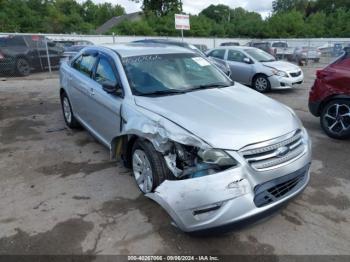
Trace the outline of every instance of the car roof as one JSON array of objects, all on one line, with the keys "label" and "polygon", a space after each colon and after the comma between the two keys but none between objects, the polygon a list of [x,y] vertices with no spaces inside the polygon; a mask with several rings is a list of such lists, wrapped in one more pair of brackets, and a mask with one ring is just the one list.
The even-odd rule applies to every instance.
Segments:
[{"label": "car roof", "polygon": [[138,40],[131,42],[134,43],[161,43],[174,45],[183,46],[188,46],[188,43],[184,42],[176,41],[177,40],[160,39],[144,39],[142,40]]},{"label": "car roof", "polygon": [[120,56],[125,57],[137,56],[148,55],[165,54],[188,53],[196,54],[195,52],[185,48],[173,45],[169,45],[157,43],[131,43],[127,44],[108,44],[101,46],[103,47],[111,49],[117,52]]},{"label": "car roof", "polygon": [[221,47],[214,48],[211,50],[218,49],[229,49],[233,50],[244,51],[250,49],[254,50],[258,48],[246,46],[219,46]]}]

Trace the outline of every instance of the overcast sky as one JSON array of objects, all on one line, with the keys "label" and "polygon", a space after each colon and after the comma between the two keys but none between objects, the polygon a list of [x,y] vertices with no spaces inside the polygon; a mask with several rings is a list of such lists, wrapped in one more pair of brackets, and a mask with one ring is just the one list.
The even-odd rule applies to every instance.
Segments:
[{"label": "overcast sky", "polygon": [[[238,7],[242,7],[250,11],[259,12],[264,18],[271,12],[272,8],[272,0],[214,0],[216,1],[208,0],[182,0],[184,12],[194,14],[198,14],[201,10],[205,8],[211,4],[224,4],[229,6],[232,8]],[[140,10],[140,5],[128,0],[110,0],[106,1],[100,0],[92,0],[97,3],[104,2],[110,2],[114,4],[120,4],[125,8],[127,13],[135,12]]]}]

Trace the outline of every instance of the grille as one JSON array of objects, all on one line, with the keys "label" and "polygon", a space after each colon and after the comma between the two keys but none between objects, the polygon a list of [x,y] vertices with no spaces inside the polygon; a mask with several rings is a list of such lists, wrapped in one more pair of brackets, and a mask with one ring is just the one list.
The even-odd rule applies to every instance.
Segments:
[{"label": "grille", "polygon": [[297,71],[299,72],[290,73],[291,76],[293,77],[297,77],[301,75],[301,71]]},{"label": "grille", "polygon": [[254,202],[257,207],[261,207],[269,204],[279,200],[291,194],[299,189],[306,183],[307,173],[309,169],[309,165],[289,175],[282,177],[276,179],[257,186],[255,188],[255,193]]},{"label": "grille", "polygon": [[250,165],[250,166],[256,170],[261,171],[278,167],[291,161],[299,157],[305,152],[306,148],[302,138],[302,134],[301,130],[297,130],[291,137],[280,142],[268,144],[267,146],[259,147],[247,150],[243,150],[241,153],[246,160]]}]

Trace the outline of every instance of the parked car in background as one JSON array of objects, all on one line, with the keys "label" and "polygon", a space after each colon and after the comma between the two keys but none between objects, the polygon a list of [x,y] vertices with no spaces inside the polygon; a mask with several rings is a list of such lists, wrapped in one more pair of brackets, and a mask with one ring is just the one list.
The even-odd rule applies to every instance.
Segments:
[{"label": "parked car in background", "polygon": [[49,56],[50,64],[52,68],[58,68],[60,59],[63,53],[64,49],[43,36],[33,35],[8,35],[10,36],[0,37],[0,72],[7,73],[12,75],[15,74],[21,76],[26,76],[35,70],[48,70],[48,54]]},{"label": "parked car in background", "polygon": [[320,117],[321,126],[328,136],[338,139],[350,138],[350,48],[346,48],[342,56],[325,68],[321,70],[317,71],[317,77],[312,88],[311,89],[309,99],[309,108],[311,113],[315,116]]},{"label": "parked car in background", "polygon": [[[157,44],[177,46],[185,48],[193,51],[203,57],[206,57],[205,53],[200,50],[194,45],[185,42],[181,42],[173,40],[161,39],[146,39],[142,40],[139,40],[131,42],[133,43],[152,44]],[[210,59],[210,62],[214,64],[215,65],[227,75],[229,76],[230,74],[230,70],[228,66],[224,63],[218,63],[214,60]]]},{"label": "parked car in background", "polygon": [[194,46],[204,53],[204,52],[208,50],[208,49],[207,45],[201,44],[194,44]]},{"label": "parked car in background", "polygon": [[70,62],[62,64],[60,71],[60,95],[64,119],[70,128],[82,125],[109,149],[112,157],[122,158],[127,166],[132,168],[135,183],[142,193],[156,202],[166,210],[177,227],[186,232],[199,232],[215,230],[226,232],[238,223],[251,222],[267,216],[303,191],[310,180],[311,144],[308,134],[293,110],[270,98],[233,82],[224,74],[196,52],[175,46],[155,44],[129,44],[103,47],[87,47]]},{"label": "parked car in background", "polygon": [[86,40],[54,40],[54,42],[59,44],[63,46],[65,50],[70,47],[73,46],[77,45],[78,46],[87,46],[94,45],[93,42]]},{"label": "parked car in background", "polygon": [[271,47],[275,49],[275,56],[278,60],[282,60],[281,59],[290,61],[292,57],[294,52],[294,48],[290,47],[286,41],[275,41],[271,43]]},{"label": "parked car in background", "polygon": [[315,47],[311,47],[306,46],[302,47],[299,47],[295,48],[292,58],[292,61],[295,61],[298,65],[308,64],[309,61],[312,61],[318,63],[320,60],[322,54],[320,50]]},{"label": "parked car in background", "polygon": [[69,61],[71,59],[79,52],[84,48],[87,46],[81,45],[72,45],[74,46],[67,47],[64,52],[61,59],[61,63],[65,61]]},{"label": "parked car in background", "polygon": [[301,84],[304,79],[303,73],[299,66],[283,61],[278,61],[271,55],[259,49],[251,47],[221,47],[209,51],[207,55],[213,58],[219,63],[227,63],[230,69],[230,75],[231,79],[245,85],[251,86],[256,90],[263,93],[273,89],[289,89]]},{"label": "parked car in background", "polygon": [[263,41],[251,41],[253,42],[248,42],[246,45],[248,46],[257,48],[262,50],[271,55],[275,57],[276,55],[276,48],[273,48],[270,42],[266,41],[262,42]]},{"label": "parked car in background", "polygon": [[240,46],[240,43],[238,42],[223,42],[225,43],[221,43],[220,46]]}]

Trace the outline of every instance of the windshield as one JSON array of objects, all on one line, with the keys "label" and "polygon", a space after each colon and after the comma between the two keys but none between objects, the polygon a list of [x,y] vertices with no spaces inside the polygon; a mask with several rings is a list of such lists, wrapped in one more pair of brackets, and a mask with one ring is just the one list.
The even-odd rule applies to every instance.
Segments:
[{"label": "windshield", "polygon": [[287,43],[281,42],[275,42],[277,43],[273,43],[272,46],[272,47],[279,48],[287,48],[288,47]]},{"label": "windshield", "polygon": [[133,94],[138,95],[166,94],[183,93],[200,89],[232,86],[231,82],[224,74],[202,57],[195,54],[163,54],[161,55],[152,55],[138,56],[123,58],[122,60]]},{"label": "windshield", "polygon": [[262,50],[258,49],[247,49],[244,51],[254,59],[258,61],[259,62],[271,62],[275,61],[275,58],[271,55],[267,53]]}]

